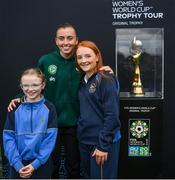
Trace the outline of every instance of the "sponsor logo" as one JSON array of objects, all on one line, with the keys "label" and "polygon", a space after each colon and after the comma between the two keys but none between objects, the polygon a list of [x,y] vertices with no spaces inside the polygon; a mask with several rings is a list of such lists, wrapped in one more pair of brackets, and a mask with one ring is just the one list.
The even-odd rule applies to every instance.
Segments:
[{"label": "sponsor logo", "polygon": [[139,147],[137,146],[130,146],[129,149],[129,156],[139,156]]},{"label": "sponsor logo", "polygon": [[51,81],[55,82],[55,77],[52,77],[52,75],[49,79],[50,82],[53,82]]}]

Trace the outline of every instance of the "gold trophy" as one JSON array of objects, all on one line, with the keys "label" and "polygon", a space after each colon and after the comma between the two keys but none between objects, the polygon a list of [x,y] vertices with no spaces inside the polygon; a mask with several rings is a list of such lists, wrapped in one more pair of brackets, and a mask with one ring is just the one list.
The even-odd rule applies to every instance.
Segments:
[{"label": "gold trophy", "polygon": [[134,38],[131,44],[130,52],[131,52],[132,59],[134,63],[134,76],[132,84],[132,88],[131,92],[132,96],[136,97],[140,97],[144,96],[144,93],[142,84],[140,76],[140,70],[139,65],[141,57],[142,51],[142,42],[140,40],[136,40],[136,39],[135,35]]}]

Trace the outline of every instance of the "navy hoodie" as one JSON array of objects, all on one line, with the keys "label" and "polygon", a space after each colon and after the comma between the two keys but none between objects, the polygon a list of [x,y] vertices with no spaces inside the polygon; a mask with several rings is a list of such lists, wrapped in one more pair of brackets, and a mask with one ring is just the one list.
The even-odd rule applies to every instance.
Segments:
[{"label": "navy hoodie", "polygon": [[80,143],[92,145],[96,145],[99,150],[103,151],[107,151],[112,143],[120,139],[120,131],[119,108],[119,85],[118,81],[114,75],[110,75],[109,73],[105,73],[107,78],[99,76],[99,74],[95,74],[90,77],[87,82],[82,79],[79,91],[80,111],[80,115],[78,123],[78,138]]}]

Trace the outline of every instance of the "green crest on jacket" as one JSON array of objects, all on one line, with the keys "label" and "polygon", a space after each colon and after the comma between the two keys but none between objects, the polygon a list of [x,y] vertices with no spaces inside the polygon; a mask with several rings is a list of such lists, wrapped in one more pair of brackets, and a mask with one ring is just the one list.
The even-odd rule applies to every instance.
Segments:
[{"label": "green crest on jacket", "polygon": [[52,66],[51,64],[48,68],[48,72],[52,75],[56,74],[57,70],[57,66],[52,64]]}]

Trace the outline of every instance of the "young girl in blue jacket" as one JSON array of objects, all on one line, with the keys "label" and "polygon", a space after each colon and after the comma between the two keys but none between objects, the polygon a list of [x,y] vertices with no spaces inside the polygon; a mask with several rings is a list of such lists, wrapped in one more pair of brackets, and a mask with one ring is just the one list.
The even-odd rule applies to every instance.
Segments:
[{"label": "young girl in blue jacket", "polygon": [[89,41],[83,41],[78,44],[77,48],[76,53],[77,64],[79,69],[84,75],[81,81],[80,86],[79,92],[80,110],[80,117],[78,123],[78,135],[80,151],[82,170],[84,178],[98,179],[101,178],[108,179],[110,178],[117,179],[119,146],[120,132],[119,109],[119,84],[115,76],[105,72],[106,73],[98,71],[103,65],[103,63],[100,51],[94,43]]},{"label": "young girl in blue jacket", "polygon": [[24,71],[21,76],[21,80],[20,85],[23,92],[25,94],[23,102],[19,103],[17,107],[12,111],[8,112],[3,133],[3,142],[5,154],[9,161],[10,165],[10,178],[14,179],[21,178],[43,179],[50,178],[52,170],[52,162],[50,156],[55,144],[57,135],[57,118],[56,111],[53,105],[49,102],[43,97],[42,92],[45,86],[45,78],[42,72],[38,69],[31,68]]}]

